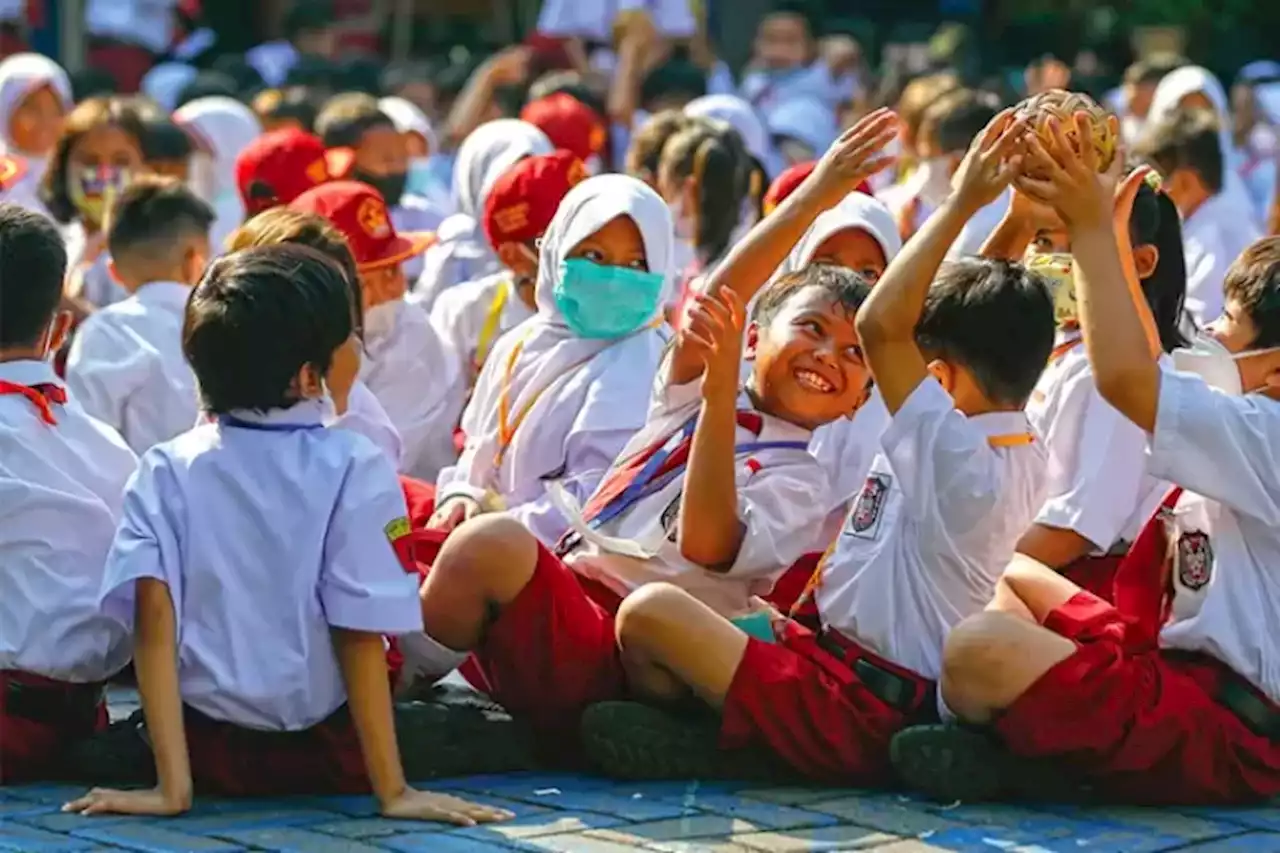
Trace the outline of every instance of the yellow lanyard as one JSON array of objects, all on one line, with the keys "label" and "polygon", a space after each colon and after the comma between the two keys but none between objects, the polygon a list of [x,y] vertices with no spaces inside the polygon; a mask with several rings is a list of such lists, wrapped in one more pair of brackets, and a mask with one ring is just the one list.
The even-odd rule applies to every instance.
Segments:
[{"label": "yellow lanyard", "polygon": [[490,351],[499,331],[502,314],[509,299],[511,284],[507,282],[502,282],[487,309],[485,320],[481,329],[477,345],[474,361],[474,366],[477,373],[483,365]]},{"label": "yellow lanyard", "polygon": [[[800,596],[793,605],[787,615],[793,618],[803,604],[821,588],[826,563],[835,550],[839,540],[838,535],[836,540],[826,549],[808,580]],[[997,448],[1004,448],[1031,445],[1035,440],[1034,434],[1028,432],[990,436],[987,440],[990,447]]]},{"label": "yellow lanyard", "polygon": [[506,364],[498,404],[498,447],[495,453],[493,467],[495,471],[499,468],[517,432],[533,408],[546,390],[571,374],[594,358],[594,352],[569,366],[547,385],[536,390],[512,420],[511,415],[511,387],[515,366],[528,335],[514,346]]}]

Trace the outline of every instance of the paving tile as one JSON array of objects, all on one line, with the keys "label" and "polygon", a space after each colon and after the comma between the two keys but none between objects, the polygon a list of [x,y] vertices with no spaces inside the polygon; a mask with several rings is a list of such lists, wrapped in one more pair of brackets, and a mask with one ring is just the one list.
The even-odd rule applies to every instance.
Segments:
[{"label": "paving tile", "polygon": [[259,848],[278,853],[385,853],[384,849],[348,839],[341,839],[302,829],[279,828],[277,829],[251,829],[232,832],[225,836],[237,842],[253,848]]},{"label": "paving tile", "polygon": [[440,780],[428,784],[432,787],[443,790],[467,790],[520,799],[542,796],[554,791],[562,793],[569,791],[594,792],[610,785],[597,778],[575,774],[556,774],[528,772],[481,775]]},{"label": "paving tile", "polygon": [[1280,835],[1269,833],[1248,833],[1227,838],[1208,841],[1179,849],[1188,853],[1280,853]]},{"label": "paving tile", "polygon": [[60,806],[83,795],[89,790],[89,786],[79,785],[42,785],[16,787],[7,789],[7,793],[13,798],[30,802],[49,804]]},{"label": "paving tile", "polygon": [[0,851],[21,851],[21,853],[76,853],[87,850],[95,845],[88,840],[50,832],[6,821],[0,824]]},{"label": "paving tile", "polygon": [[858,795],[863,792],[856,789],[838,789],[786,787],[757,789],[747,788],[739,792],[742,797],[791,806],[800,806],[817,802]]},{"label": "paving tile", "polygon": [[796,830],[748,833],[732,836],[731,841],[746,849],[763,853],[805,853],[823,851],[861,850],[893,842],[898,836],[855,825],[841,825]]},{"label": "paving tile", "polygon": [[59,806],[47,803],[41,803],[20,799],[0,800],[0,820],[4,820],[46,814],[54,814],[58,812]]},{"label": "paving tile", "polygon": [[243,850],[242,846],[219,839],[207,838],[176,831],[168,828],[169,822],[152,821],[146,822],[135,821],[77,830],[72,834],[77,837],[146,853],[236,853]]},{"label": "paving tile", "polygon": [[635,846],[645,846],[653,842],[707,838],[727,840],[730,836],[761,831],[770,828],[757,825],[749,821],[725,816],[704,813],[678,819],[634,824],[590,831],[584,834]]},{"label": "paving tile", "polygon": [[839,819],[831,815],[775,803],[765,802],[733,794],[703,796],[696,802],[699,809],[746,820],[762,828],[777,829],[838,824]]},{"label": "paving tile", "polygon": [[499,844],[546,835],[580,832],[593,829],[603,829],[624,824],[622,819],[590,812],[548,812],[544,814],[517,818],[510,821],[452,830],[447,834],[473,838]]},{"label": "paving tile", "polygon": [[1085,825],[1106,824],[1132,831],[1158,835],[1161,839],[1171,839],[1185,843],[1234,834],[1239,831],[1239,824],[1214,819],[1209,817],[1187,815],[1164,809],[1125,807],[1103,808],[1068,808],[1061,807],[1050,809],[1072,820],[1079,821]]},{"label": "paving tile", "polygon": [[[550,808],[576,812],[592,812],[619,818],[628,821],[643,821],[658,820],[696,813],[696,809],[677,800],[648,797],[641,793],[611,792],[590,792],[574,791],[560,792],[554,793],[547,792],[525,801]],[[696,802],[698,798],[690,798],[689,802]]]},{"label": "paving tile", "polygon": [[463,836],[419,833],[417,834],[399,835],[378,843],[381,848],[402,853],[510,853],[514,849],[533,851],[539,849],[534,847],[508,844],[501,845]]},{"label": "paving tile", "polygon": [[806,805],[805,809],[836,816],[844,821],[864,826],[897,836],[919,836],[925,833],[957,828],[962,825],[927,811],[920,801],[908,797],[891,794],[865,794]]},{"label": "paving tile", "polygon": [[97,828],[118,823],[137,822],[137,817],[125,815],[99,815],[87,816],[71,813],[63,813],[58,810],[45,813],[22,816],[14,818],[17,822],[52,832],[69,833],[76,830]]},{"label": "paving tile", "polygon": [[[440,823],[430,823],[373,817],[350,819],[313,825],[309,828],[313,831],[346,838],[380,838],[403,833],[424,834],[454,829],[451,825]],[[482,795],[473,795],[468,798],[475,802],[511,810],[518,818],[548,814],[549,809]]]},{"label": "paving tile", "polygon": [[588,834],[575,834],[544,836],[530,842],[536,849],[566,853],[633,853],[644,848]]},{"label": "paving tile", "polygon": [[333,821],[336,816],[333,812],[316,810],[255,809],[240,811],[230,811],[198,816],[183,815],[166,822],[179,831],[195,835],[208,836],[225,836],[232,832],[243,830],[301,827]]},{"label": "paving tile", "polygon": [[1280,832],[1280,807],[1270,805],[1269,807],[1226,809],[1192,809],[1182,810],[1183,813],[1225,823]]}]

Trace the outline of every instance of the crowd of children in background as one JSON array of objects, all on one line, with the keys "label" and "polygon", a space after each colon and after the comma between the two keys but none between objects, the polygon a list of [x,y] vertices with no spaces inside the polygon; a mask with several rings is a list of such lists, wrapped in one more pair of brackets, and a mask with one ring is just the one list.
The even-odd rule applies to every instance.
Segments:
[{"label": "crowd of children in background", "polygon": [[840,784],[907,784],[944,798],[1099,795],[1110,801],[1232,803],[1280,794],[1280,649],[1270,631],[1280,603],[1280,236],[1272,89],[1280,66],[1249,66],[1232,98],[1206,69],[1162,56],[1132,66],[1111,116],[1082,94],[1032,91],[1017,108],[946,69],[920,74],[874,110],[848,44],[818,45],[816,23],[792,3],[765,15],[741,82],[707,50],[700,24],[681,1],[589,21],[578,4],[547,2],[538,35],[487,60],[457,86],[409,67],[369,80],[316,58],[331,33],[300,4],[286,43],[210,74],[172,63],[149,70],[137,95],[77,92],[58,64],[32,53],[0,60],[0,781],[96,778],[73,747],[110,735],[102,688],[131,664],[146,722],[124,724],[154,766],[129,790],[98,787],[66,806],[75,812],[180,813],[200,794],[374,792],[385,816],[470,823],[508,818],[504,811],[408,787],[399,706],[456,669],[564,760],[636,778],[765,773]]}]

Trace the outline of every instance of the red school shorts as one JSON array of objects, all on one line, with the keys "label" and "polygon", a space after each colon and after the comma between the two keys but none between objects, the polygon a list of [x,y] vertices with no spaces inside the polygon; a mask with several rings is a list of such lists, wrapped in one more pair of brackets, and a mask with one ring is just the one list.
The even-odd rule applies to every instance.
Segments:
[{"label": "red school shorts", "polygon": [[489,627],[482,644],[467,661],[474,664],[467,676],[517,718],[525,720],[539,732],[567,737],[566,743],[576,743],[579,716],[590,704],[626,697],[626,680],[615,637],[614,618],[622,599],[603,585],[578,575],[539,542],[536,567],[528,583]]},{"label": "red school shorts", "polygon": [[[805,776],[826,784],[875,785],[890,781],[889,742],[894,734],[909,724],[933,720],[937,710],[932,682],[873,655],[844,639],[840,649],[819,641],[834,634],[821,636],[794,621],[788,621],[781,637],[773,644],[752,638],[735,673],[723,706],[720,745],[725,750],[764,745]],[[915,697],[908,706],[895,707],[875,693],[854,670],[860,660],[915,685]]]},{"label": "red school shorts", "polygon": [[1084,591],[1050,614],[1044,627],[1078,643],[1076,652],[1047,671],[997,719],[996,729],[1014,754],[1060,761],[1077,772],[1107,798],[1139,804],[1226,804],[1266,799],[1280,793],[1280,742],[1254,732],[1219,699],[1228,689],[1247,696],[1254,705],[1280,714],[1279,708],[1228,667],[1209,655],[1151,648],[1134,642],[1131,627],[1114,607]]},{"label": "red school shorts", "polygon": [[60,754],[71,743],[106,728],[109,719],[101,684],[79,684],[57,681],[25,672],[0,671],[0,785],[56,778]]},{"label": "red school shorts", "polygon": [[189,707],[183,707],[193,781],[198,792],[217,796],[252,797],[316,794],[361,794],[370,792],[370,784],[356,731],[347,709],[345,705],[331,716],[308,729],[296,731],[266,731],[251,729],[211,718]]},{"label": "red school shorts", "polygon": [[1117,570],[1125,556],[1108,554],[1101,556],[1085,556],[1074,561],[1061,570],[1061,574],[1084,590],[1109,603],[1114,603],[1114,585]]}]

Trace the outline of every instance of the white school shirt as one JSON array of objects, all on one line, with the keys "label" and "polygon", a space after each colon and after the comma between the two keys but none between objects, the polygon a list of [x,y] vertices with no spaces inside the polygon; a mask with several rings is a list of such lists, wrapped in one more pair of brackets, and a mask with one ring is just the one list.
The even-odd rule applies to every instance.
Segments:
[{"label": "white school shirt", "polygon": [[829,480],[827,519],[824,525],[824,544],[835,540],[853,502],[861,492],[872,462],[880,451],[881,437],[890,422],[890,416],[877,387],[873,388],[867,401],[851,417],[841,418],[824,425],[814,431],[809,450],[818,460]]},{"label": "white school shirt", "polygon": [[519,296],[509,274],[505,272],[458,285],[443,292],[430,309],[430,321],[437,334],[464,367],[474,376],[478,371],[477,359],[482,339],[487,356],[497,339],[525,320],[534,316],[534,312]]},{"label": "white school shirt", "polygon": [[[71,396],[66,405],[52,405],[57,425],[46,425],[30,401],[19,394],[0,394],[0,555],[0,670],[17,670],[78,683],[103,681],[127,664],[132,651],[129,632],[100,613],[97,602],[105,561],[121,512],[124,489],[138,462],[116,433],[88,415]],[[31,360],[0,363],[0,380],[27,386],[62,384],[48,363]]]},{"label": "white school shirt", "polygon": [[[738,516],[746,530],[734,564],[725,572],[714,572],[684,558],[677,543],[680,504],[685,478],[683,474],[584,536],[583,544],[565,558],[567,566],[600,582],[623,597],[646,583],[664,581],[681,587],[728,619],[750,612],[750,596],[767,594],[780,574],[803,554],[823,548],[822,527],[829,501],[827,475],[807,446],[813,434],[807,429],[759,412],[763,425],[758,435],[739,425],[736,429]],[[646,426],[635,435],[619,456],[620,462],[675,434],[700,412],[702,380],[661,389]],[[629,540],[651,555],[647,560],[610,550],[608,538]],[[793,442],[799,446],[749,449],[755,443]],[[739,410],[753,409],[745,393],[738,400]]]},{"label": "white school shirt", "polygon": [[135,453],[140,453],[189,429],[199,412],[195,378],[182,353],[182,328],[185,307],[191,288],[174,282],[154,282],[141,286],[134,294],[89,316],[74,335],[67,362],[67,383],[86,411],[116,429]]},{"label": "white school shirt", "polygon": [[402,472],[430,482],[457,457],[452,435],[462,413],[466,391],[465,377],[458,361],[444,346],[421,310],[400,299],[396,304],[395,320],[387,332],[374,336],[366,330],[365,351],[360,376],[379,401],[402,441]]},{"label": "white school shirt", "polygon": [[182,702],[214,719],[263,730],[301,730],[324,720],[347,700],[331,637],[331,627],[392,635],[422,630],[416,575],[406,573],[391,544],[397,525],[404,526],[405,502],[394,471],[373,444],[349,431],[323,428],[323,405],[310,400],[265,413],[244,412],[198,427],[145,453],[125,498],[124,515],[110,552],[101,593],[102,610],[132,631],[136,580],[150,577],[167,583],[174,603]]},{"label": "white school shirt", "polygon": [[1079,332],[1060,333],[1058,357],[1050,361],[1026,407],[1028,418],[1049,451],[1047,498],[1035,519],[1037,523],[1074,532],[1093,543],[1102,555],[1116,549],[1117,545],[1131,544],[1172,486],[1147,474],[1145,433],[1101,398]]},{"label": "white school shirt", "polygon": [[1210,323],[1221,317],[1224,305],[1223,286],[1228,269],[1237,257],[1261,235],[1255,223],[1247,217],[1240,216],[1225,193],[1219,193],[1206,201],[1183,221],[1182,231],[1187,274],[1186,308],[1200,326]]},{"label": "white school shirt", "polygon": [[88,0],[85,10],[85,23],[88,33],[93,36],[112,39],[143,47],[154,54],[163,54],[170,48],[173,38],[174,14],[179,0]]},{"label": "white school shirt", "polygon": [[100,308],[128,299],[129,293],[109,274],[109,254],[105,248],[89,264],[83,264],[88,238],[82,224],[77,220],[62,228],[68,259],[67,272],[68,292],[83,299],[95,307]]},{"label": "white school shirt", "polygon": [[989,442],[1003,436],[1026,436],[1033,431],[1023,412],[996,412],[966,418],[932,376],[922,381],[892,418],[881,439],[882,451],[873,461],[867,479],[829,558],[816,596],[822,622],[884,658],[934,681],[940,676],[943,643],[948,632],[963,619],[984,609],[1019,540],[1043,503],[1047,454],[1040,441],[995,448]]},{"label": "white school shirt", "polygon": [[1171,617],[1159,636],[1163,647],[1208,653],[1232,668],[1275,701],[1280,702],[1280,649],[1274,629],[1280,616],[1280,491],[1280,404],[1261,395],[1229,396],[1209,387],[1198,376],[1162,369],[1156,426],[1148,447],[1151,473],[1186,488],[1173,514],[1174,560],[1171,575],[1174,591]]}]

